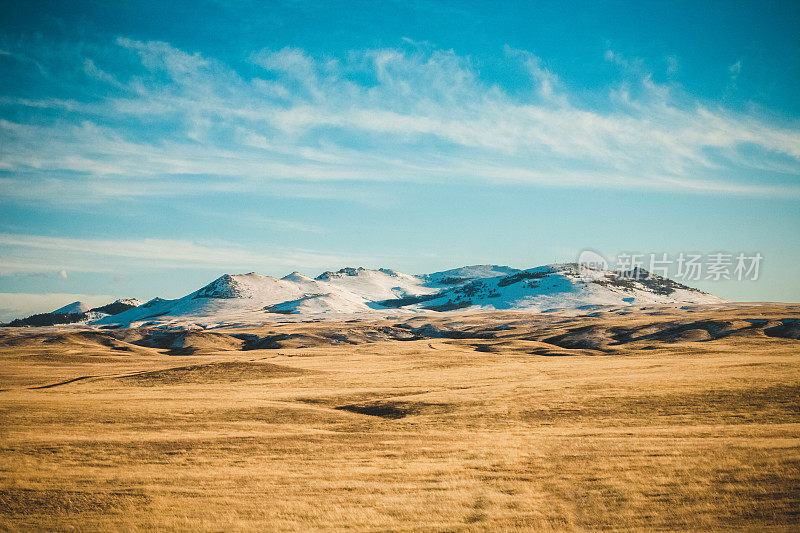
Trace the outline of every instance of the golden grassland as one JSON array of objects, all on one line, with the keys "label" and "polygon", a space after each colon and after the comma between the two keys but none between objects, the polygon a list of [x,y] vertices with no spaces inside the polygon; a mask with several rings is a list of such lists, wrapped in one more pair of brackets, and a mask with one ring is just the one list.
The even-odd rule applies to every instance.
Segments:
[{"label": "golden grassland", "polygon": [[611,529],[800,530],[800,343],[795,332],[800,306],[764,305],[707,309],[597,313],[584,317],[503,313],[415,318],[398,327],[397,321],[282,324],[147,341],[148,331],[89,331],[73,328],[0,331],[0,528],[11,530],[411,530],[418,531]]}]

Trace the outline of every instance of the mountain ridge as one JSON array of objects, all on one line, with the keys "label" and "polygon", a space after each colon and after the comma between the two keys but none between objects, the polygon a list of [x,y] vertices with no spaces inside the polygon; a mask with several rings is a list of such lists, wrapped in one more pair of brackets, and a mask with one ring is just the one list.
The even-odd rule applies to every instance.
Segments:
[{"label": "mountain ridge", "polygon": [[387,316],[428,312],[514,310],[548,312],[559,309],[572,310],[589,310],[606,306],[715,304],[725,300],[642,270],[625,273],[593,269],[574,263],[559,263],[526,269],[495,265],[471,265],[429,274],[411,275],[385,268],[346,267],[335,271],[325,271],[314,279],[295,271],[281,278],[256,274],[225,274],[186,296],[172,300],[156,299],[113,316],[105,316],[90,322],[99,326],[118,327],[146,326],[163,327],[213,327],[274,321]]},{"label": "mountain ridge", "polygon": [[13,327],[34,326],[48,326],[64,324],[86,323],[97,320],[106,316],[118,314],[141,305],[140,301],[134,298],[123,298],[102,306],[92,308],[88,303],[80,301],[75,301],[50,312],[31,315],[27,317],[13,320],[6,325]]}]

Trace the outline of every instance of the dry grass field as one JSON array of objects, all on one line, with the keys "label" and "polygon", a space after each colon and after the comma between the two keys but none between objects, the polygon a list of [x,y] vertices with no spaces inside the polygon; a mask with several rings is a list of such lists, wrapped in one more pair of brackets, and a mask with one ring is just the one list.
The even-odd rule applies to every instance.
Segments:
[{"label": "dry grass field", "polygon": [[401,530],[408,531],[634,529],[677,530],[800,530],[800,305],[730,306],[718,308],[619,310],[578,317],[555,314],[449,314],[372,322],[303,323],[199,332],[36,328],[0,330],[0,528],[11,530]]}]

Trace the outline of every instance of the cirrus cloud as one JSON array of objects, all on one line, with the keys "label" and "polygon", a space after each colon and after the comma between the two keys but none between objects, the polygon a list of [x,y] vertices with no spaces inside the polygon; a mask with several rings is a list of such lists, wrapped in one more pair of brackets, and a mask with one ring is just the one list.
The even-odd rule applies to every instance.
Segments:
[{"label": "cirrus cloud", "polygon": [[[62,93],[1,100],[0,118],[0,195],[9,200],[61,202],[64,190],[96,190],[97,194],[78,194],[72,201],[103,201],[117,196],[184,195],[224,190],[266,195],[275,181],[314,182],[370,181],[527,183],[532,186],[633,189],[800,198],[800,132],[794,125],[778,124],[758,116],[745,116],[692,98],[675,87],[655,83],[642,62],[608,50],[604,58],[625,72],[624,81],[608,88],[603,106],[593,105],[583,92],[566,88],[544,60],[527,51],[505,47],[504,62],[526,73],[529,90],[514,92],[484,77],[471,58],[425,45],[351,51],[343,57],[315,57],[300,48],[264,49],[249,53],[250,68],[237,68],[193,51],[180,50],[165,42],[139,41],[120,36],[113,44],[90,48],[97,57],[66,56],[76,61],[98,97],[81,100],[66,84]],[[29,53],[30,62],[47,66],[58,59],[38,50],[13,50],[13,54]],[[126,70],[104,63],[104,55],[127,55]]]}]

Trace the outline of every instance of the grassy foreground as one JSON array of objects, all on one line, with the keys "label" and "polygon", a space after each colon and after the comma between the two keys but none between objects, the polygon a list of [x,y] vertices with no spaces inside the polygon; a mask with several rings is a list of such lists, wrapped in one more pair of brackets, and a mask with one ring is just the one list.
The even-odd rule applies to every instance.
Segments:
[{"label": "grassy foreground", "polygon": [[[0,526],[9,530],[316,530],[417,530],[421,531],[583,529],[800,529],[800,341],[753,332],[714,338],[692,333],[630,341],[608,350],[563,346],[548,354],[542,327],[555,334],[590,323],[610,328],[682,321],[683,316],[656,313],[633,315],[611,313],[593,318],[532,318],[504,315],[464,318],[462,324],[490,322],[501,335],[488,340],[435,338],[363,342],[337,336],[335,342],[256,349],[197,349],[190,355],[168,355],[164,349],[119,345],[61,333],[5,335],[0,345]],[[737,320],[798,317],[798,308],[774,306],[733,311]],[[279,331],[340,332],[356,324],[284,324]],[[722,311],[709,311],[690,320],[718,319]]]}]

